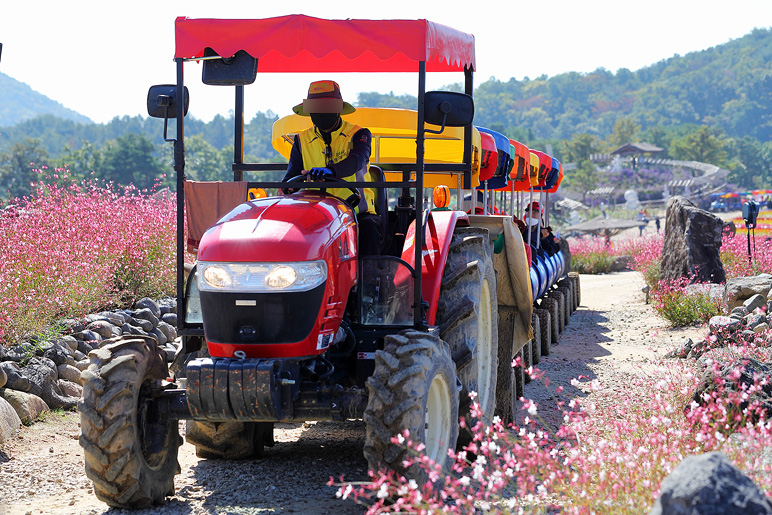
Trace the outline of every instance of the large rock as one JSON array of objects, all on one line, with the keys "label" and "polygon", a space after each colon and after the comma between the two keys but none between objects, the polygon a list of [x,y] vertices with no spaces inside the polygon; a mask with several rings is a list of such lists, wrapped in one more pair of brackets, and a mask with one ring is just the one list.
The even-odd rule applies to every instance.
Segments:
[{"label": "large rock", "polygon": [[146,297],[139,300],[135,303],[135,309],[140,310],[144,309],[148,309],[152,314],[156,318],[161,318],[162,314],[160,307],[155,301]]},{"label": "large rock", "polygon": [[65,396],[69,397],[73,397],[78,399],[82,397],[82,392],[83,390],[81,385],[77,383],[62,379],[58,379],[58,386]]},{"label": "large rock", "polygon": [[708,212],[698,208],[688,200],[679,196],[669,198],[666,212],[665,235],[663,248],[665,249],[661,263],[661,279],[674,281],[687,276],[691,282],[720,283],[725,282],[725,274],[719,253],[722,242],[722,220]]},{"label": "large rock", "polygon": [[13,407],[23,424],[27,425],[32,423],[38,419],[41,413],[50,411],[49,406],[39,397],[33,394],[23,392],[9,389],[0,390],[2,398],[9,402]]},{"label": "large rock", "polygon": [[76,366],[67,364],[62,364],[57,366],[58,376],[59,378],[76,383],[82,385],[81,372]]},{"label": "large rock", "polygon": [[7,381],[7,375],[4,369],[0,368],[0,388],[4,387]]},{"label": "large rock", "polygon": [[8,361],[6,362],[0,362],[0,368],[5,372],[7,379],[5,386],[12,389],[26,392],[30,390],[30,384],[28,379],[21,373],[21,369],[17,363]]},{"label": "large rock", "polygon": [[772,275],[764,273],[755,276],[731,278],[727,281],[724,291],[724,299],[730,310],[742,305],[747,300],[756,295],[760,295],[767,296],[772,290]]},{"label": "large rock", "polygon": [[5,399],[0,398],[0,444],[14,437],[17,431],[21,426],[22,422],[15,410]]},{"label": "large rock", "polygon": [[662,482],[660,495],[651,511],[651,515],[721,515],[725,514],[768,515],[772,513],[772,503],[760,489],[745,475],[733,465],[726,456],[718,452],[712,452],[697,456],[689,456]]},{"label": "large rock", "polygon": [[65,396],[61,390],[57,382],[58,378],[58,372],[55,366],[51,367],[44,363],[44,358],[33,358],[27,366],[22,369],[22,373],[29,379],[30,385],[30,392],[42,398],[50,408],[55,408],[74,409],[77,405],[78,398],[69,397]]}]

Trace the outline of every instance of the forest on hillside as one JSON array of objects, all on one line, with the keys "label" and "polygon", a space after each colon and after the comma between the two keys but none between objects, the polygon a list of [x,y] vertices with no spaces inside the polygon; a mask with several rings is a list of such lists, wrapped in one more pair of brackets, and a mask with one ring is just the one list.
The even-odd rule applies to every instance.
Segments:
[{"label": "forest on hillside", "polygon": [[[572,72],[550,77],[483,81],[475,87],[475,124],[497,130],[535,149],[551,148],[560,161],[575,163],[577,168],[567,175],[565,186],[580,196],[586,191],[613,178],[600,175],[589,156],[607,152],[627,142],[645,141],[665,149],[659,157],[707,162],[731,170],[730,181],[740,188],[769,187],[772,171],[772,30],[758,29],[743,37],[703,51],[672,57],[636,71],[621,69],[614,73],[601,69],[585,74]],[[40,169],[66,168],[74,178],[96,177],[123,184],[131,182],[143,189],[158,181],[171,185],[162,175],[171,173],[171,147],[161,141],[162,121],[141,117],[118,117],[105,124],[84,123],[44,114],[0,130],[0,189],[6,198],[25,194]],[[230,116],[217,116],[208,123],[192,118],[186,119],[187,173],[193,179],[229,179],[232,159],[233,124]],[[245,127],[245,158],[254,161],[275,161],[282,158],[270,147],[271,124],[278,118],[270,112],[256,114]],[[374,93],[359,94],[357,106],[414,108],[416,100],[414,96]],[[644,171],[638,170],[632,181],[642,182]],[[461,89],[459,84],[449,84],[446,89]]]}]

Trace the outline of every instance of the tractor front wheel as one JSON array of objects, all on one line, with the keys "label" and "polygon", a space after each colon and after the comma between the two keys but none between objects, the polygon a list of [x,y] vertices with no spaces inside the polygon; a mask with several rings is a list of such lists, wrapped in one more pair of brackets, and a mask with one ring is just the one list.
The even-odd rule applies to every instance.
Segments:
[{"label": "tractor front wheel", "polygon": [[368,403],[364,415],[366,426],[366,436],[364,454],[371,470],[376,471],[382,468],[390,469],[422,483],[426,481],[427,474],[416,462],[406,468],[403,463],[411,454],[404,445],[392,442],[392,438],[407,431],[412,442],[425,444],[424,454],[434,462],[444,467],[449,465],[448,450],[455,448],[458,435],[458,408],[459,402],[455,367],[447,344],[435,336],[414,330],[407,330],[399,334],[386,337],[384,349],[375,352],[375,372],[367,381],[369,393]]},{"label": "tractor front wheel", "polygon": [[182,440],[179,434],[177,421],[164,418],[162,413],[152,409],[152,392],[161,390],[161,381],[168,376],[168,367],[154,340],[125,335],[108,342],[102,347],[90,352],[91,363],[81,376],[84,380],[83,397],[78,406],[81,416],[81,431],[80,444],[84,448],[86,474],[93,482],[96,496],[112,507],[134,509],[162,503],[165,497],[174,494],[174,475],[180,472],[177,456]]}]

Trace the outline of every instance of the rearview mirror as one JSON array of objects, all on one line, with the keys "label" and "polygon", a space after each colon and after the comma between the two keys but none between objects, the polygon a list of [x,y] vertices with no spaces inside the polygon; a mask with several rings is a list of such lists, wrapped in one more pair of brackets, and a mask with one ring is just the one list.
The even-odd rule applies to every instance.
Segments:
[{"label": "rearview mirror", "polygon": [[[155,85],[150,87],[147,98],[147,104],[148,116],[156,118],[164,118],[175,119],[177,114],[177,86],[173,84],[168,84],[164,85]],[[189,104],[189,96],[187,87],[184,88],[183,116],[187,115]]]},{"label": "rearview mirror", "polygon": [[447,126],[452,127],[460,127],[468,125],[472,123],[474,115],[474,103],[472,97],[466,94],[447,91],[431,91],[425,93],[424,100],[424,116],[425,122],[443,127]]}]

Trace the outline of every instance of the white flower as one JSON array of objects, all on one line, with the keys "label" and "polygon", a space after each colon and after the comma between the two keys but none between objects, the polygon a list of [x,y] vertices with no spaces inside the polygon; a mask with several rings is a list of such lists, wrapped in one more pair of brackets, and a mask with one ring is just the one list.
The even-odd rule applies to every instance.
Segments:
[{"label": "white flower", "polygon": [[387,497],[388,497],[388,486],[386,483],[382,483],[376,495],[378,499],[383,499]]},{"label": "white flower", "polygon": [[471,481],[469,477],[467,476],[463,476],[459,479],[459,483],[463,486],[465,487],[469,486]]},{"label": "white flower", "polygon": [[528,408],[527,412],[528,410],[529,415],[534,416],[536,416],[537,412],[537,408],[536,403],[534,403],[532,402]]}]

